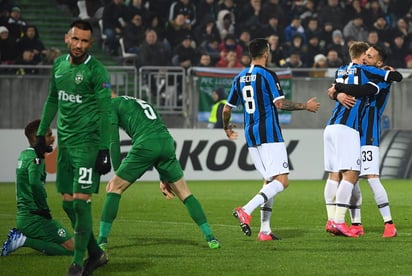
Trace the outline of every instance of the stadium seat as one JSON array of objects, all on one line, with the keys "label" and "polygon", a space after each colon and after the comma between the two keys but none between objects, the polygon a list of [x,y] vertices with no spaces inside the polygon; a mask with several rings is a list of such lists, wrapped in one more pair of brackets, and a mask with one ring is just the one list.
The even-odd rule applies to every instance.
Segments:
[{"label": "stadium seat", "polygon": [[125,50],[123,38],[119,38],[119,42],[121,50],[121,55],[123,62],[124,66],[125,65],[132,63],[134,65],[136,60],[138,57],[138,55],[133,53],[127,53]]}]

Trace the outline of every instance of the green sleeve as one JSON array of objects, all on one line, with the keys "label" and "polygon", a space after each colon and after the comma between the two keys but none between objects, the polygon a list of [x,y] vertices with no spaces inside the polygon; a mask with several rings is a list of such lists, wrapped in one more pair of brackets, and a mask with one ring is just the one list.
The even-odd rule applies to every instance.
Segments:
[{"label": "green sleeve", "polygon": [[100,117],[99,128],[100,136],[99,149],[109,149],[110,133],[110,129],[109,124],[110,126],[111,106],[111,90],[106,86],[109,84],[110,78],[109,74],[106,70],[102,70],[103,74],[97,74],[97,78],[95,84],[94,90],[96,93],[96,97],[99,116]]},{"label": "green sleeve", "polygon": [[58,110],[58,96],[57,91],[55,87],[54,75],[52,75],[52,79],[50,85],[49,91],[50,91],[47,99],[43,108],[43,110],[41,120],[37,133],[37,135],[41,135],[44,136],[51,123],[55,116]]},{"label": "green sleeve", "polygon": [[121,161],[120,152],[120,142],[119,129],[117,120],[117,116],[115,112],[112,112],[111,117],[112,122],[110,126],[111,137],[110,140],[110,156],[112,161],[112,165],[115,172],[116,171],[120,165]]},{"label": "green sleeve", "polygon": [[33,194],[33,198],[36,204],[38,209],[49,209],[49,207],[47,201],[47,195],[46,190],[45,190],[43,181],[41,179],[42,175],[42,171],[44,171],[44,160],[41,160],[42,164],[36,164],[33,162],[30,163],[28,171],[29,173],[29,184],[31,188]]}]

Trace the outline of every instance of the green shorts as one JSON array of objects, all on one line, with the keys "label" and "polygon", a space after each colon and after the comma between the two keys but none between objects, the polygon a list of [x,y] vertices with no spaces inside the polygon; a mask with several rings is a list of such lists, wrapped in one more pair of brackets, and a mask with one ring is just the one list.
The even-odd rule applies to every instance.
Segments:
[{"label": "green shorts", "polygon": [[16,223],[17,228],[26,236],[30,238],[37,239],[58,244],[61,244],[72,238],[72,236],[65,227],[64,227],[57,221],[53,219],[49,220],[37,215],[28,215],[26,216],[17,216]]},{"label": "green shorts", "polygon": [[58,148],[57,169],[56,181],[57,191],[62,194],[65,193],[69,194],[78,193],[88,194],[97,193],[99,189],[100,179],[100,174],[95,171],[95,163],[99,147],[87,145],[87,146],[72,148]]},{"label": "green shorts", "polygon": [[158,171],[160,179],[168,183],[172,183],[175,182],[183,177],[183,171],[179,162],[176,157],[173,138],[169,136],[167,137],[157,137],[134,143],[132,147],[116,172],[116,175],[132,183],[138,179],[147,171],[153,167]]}]

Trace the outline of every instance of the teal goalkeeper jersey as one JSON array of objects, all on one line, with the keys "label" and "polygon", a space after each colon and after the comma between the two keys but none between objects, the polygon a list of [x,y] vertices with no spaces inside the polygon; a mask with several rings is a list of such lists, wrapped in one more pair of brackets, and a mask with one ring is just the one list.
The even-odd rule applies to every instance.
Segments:
[{"label": "teal goalkeeper jersey", "polygon": [[49,208],[47,202],[47,194],[44,186],[46,177],[45,164],[44,159],[38,159],[33,148],[28,148],[22,151],[18,159],[16,171],[16,189],[17,211],[17,215],[26,215],[30,213],[30,211]]},{"label": "teal goalkeeper jersey", "polygon": [[127,96],[120,96],[112,99],[112,113],[111,118],[112,122],[111,149],[111,155],[114,169],[116,169],[120,163],[119,127],[125,131],[132,140],[133,144],[138,143],[147,139],[160,138],[164,137],[165,138],[172,139],[168,130],[156,109],[151,105],[143,100]]},{"label": "teal goalkeeper jersey", "polygon": [[103,64],[90,55],[82,64],[74,65],[69,62],[69,55],[59,57],[55,60],[52,72],[49,94],[44,107],[40,125],[37,134],[43,136],[50,125],[57,112],[58,143],[59,147],[74,147],[87,144],[98,145],[100,149],[108,149],[110,136],[109,127],[110,119],[111,93],[110,76]]}]

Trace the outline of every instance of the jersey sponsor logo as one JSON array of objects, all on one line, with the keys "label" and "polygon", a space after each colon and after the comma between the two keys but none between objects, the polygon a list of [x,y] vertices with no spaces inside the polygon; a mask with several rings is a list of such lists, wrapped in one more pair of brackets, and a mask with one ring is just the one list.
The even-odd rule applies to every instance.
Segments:
[{"label": "jersey sponsor logo", "polygon": [[82,103],[82,96],[80,95],[75,95],[66,93],[64,90],[59,90],[58,95],[59,100],[68,102],[77,103]]}]

